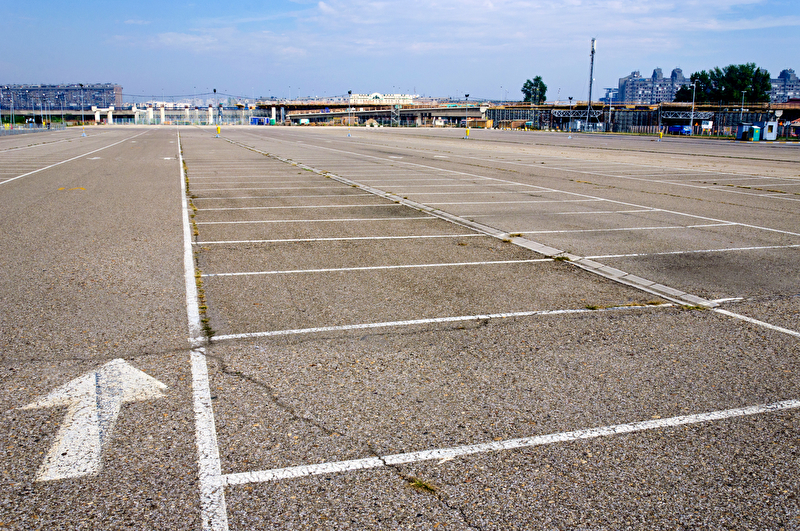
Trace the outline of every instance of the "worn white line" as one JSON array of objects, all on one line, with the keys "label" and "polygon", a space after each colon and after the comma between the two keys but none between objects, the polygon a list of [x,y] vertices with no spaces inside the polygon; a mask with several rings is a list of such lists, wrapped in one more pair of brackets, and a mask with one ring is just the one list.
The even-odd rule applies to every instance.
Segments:
[{"label": "worn white line", "polygon": [[205,353],[205,349],[200,346],[203,334],[201,325],[192,246],[188,202],[180,136],[179,132],[177,138],[183,213],[184,267],[189,336],[189,340],[193,347],[191,354],[191,363],[196,442],[198,454],[198,467],[201,513],[201,526],[204,531],[228,531],[227,513],[215,425]]},{"label": "worn white line", "polygon": [[361,240],[383,240],[406,239],[423,239],[446,238],[479,237],[486,237],[485,235],[476,233],[468,234],[430,235],[377,236],[351,237],[304,238],[278,239],[242,240],[214,241],[198,241],[194,245],[219,244],[237,244],[260,243],[285,243],[308,242],[354,241]]},{"label": "worn white line", "polygon": [[[353,189],[353,191],[347,190],[350,193],[326,194],[296,195],[283,195],[243,196],[198,197],[193,199],[194,202],[200,201],[223,200],[262,200],[266,199],[270,200],[279,199],[300,199],[329,198],[336,197],[352,199],[376,199],[373,195],[360,190]],[[516,192],[507,192],[514,193]]]},{"label": "worn white line", "polygon": [[215,335],[213,341],[223,341],[237,339],[247,339],[261,337],[269,337],[308,334],[324,332],[358,330],[391,327],[399,327],[430,324],[434,324],[521,317],[572,314],[579,314],[595,312],[622,311],[657,307],[661,308],[672,306],[669,304],[652,306],[634,306],[616,307],[597,310],[585,309],[547,310],[529,311],[459,316],[398,321],[367,323],[333,326],[246,333],[237,334]]},{"label": "worn white line", "polygon": [[414,264],[400,265],[371,266],[367,266],[335,268],[327,268],[296,270],[282,270],[224,273],[211,273],[201,275],[204,277],[223,277],[246,276],[271,275],[340,272],[346,272],[403,269],[433,268],[477,266],[549,262],[554,260],[548,258],[541,259],[513,260],[448,263]]},{"label": "worn white line", "polygon": [[617,258],[631,258],[648,256],[669,255],[674,255],[700,253],[733,252],[741,251],[762,250],[800,248],[800,244],[795,245],[763,246],[728,248],[706,249],[698,250],[676,251],[648,253],[617,254],[588,256],[585,258],[594,259]]},{"label": "worn white line", "polygon": [[602,202],[607,200],[601,199],[566,199],[562,200],[528,200],[506,201],[483,201],[461,202],[427,202],[428,205],[475,205],[498,204],[510,204],[553,203],[568,203],[591,202]]},{"label": "worn white line", "polygon": [[145,134],[149,132],[149,129],[133,136],[94,150],[63,161],[58,162],[17,176],[0,182],[0,185],[8,183],[37,173],[61,165],[87,156],[120,144],[129,140]]},{"label": "worn white line", "polygon": [[721,309],[715,307],[712,311],[734,318],[769,329],[800,338],[800,332],[773,325],[769,323]]},{"label": "worn white line", "polygon": [[274,210],[297,209],[313,209],[336,208],[362,208],[385,207],[395,207],[408,208],[404,206],[393,202],[391,203],[361,204],[349,204],[337,205],[333,204],[319,205],[292,205],[270,206],[236,207],[206,208],[198,208],[197,211],[224,211],[247,210]]},{"label": "worn white line", "polygon": [[604,232],[629,231],[663,230],[677,230],[706,227],[729,226],[739,225],[735,223],[720,223],[718,224],[709,224],[685,226],[669,226],[647,227],[633,227],[615,228],[593,229],[577,229],[563,230],[541,231],[517,231],[521,234],[543,234],[566,233],[581,233]]},{"label": "worn white line", "polygon": [[552,215],[595,215],[618,214],[641,213],[652,213],[661,212],[661,210],[656,208],[651,209],[622,210],[614,211],[596,211],[574,212],[560,212],[552,213]]},{"label": "worn white line", "polygon": [[397,454],[346,461],[333,462],[268,470],[223,475],[223,481],[226,486],[272,481],[317,475],[378,468],[434,460],[449,459],[483,453],[502,451],[611,436],[704,423],[755,415],[772,413],[800,408],[800,400],[788,400],[768,404],[653,420],[583,429],[574,431],[447,448]]},{"label": "worn white line", "polygon": [[237,187],[215,188],[198,188],[192,187],[192,192],[209,192],[213,191],[217,192],[221,191],[250,190],[288,190],[311,189],[327,189],[338,188],[333,183],[332,184],[325,186],[290,187]]},{"label": "worn white line", "polygon": [[439,219],[433,216],[424,216],[422,217],[403,217],[381,218],[364,218],[338,219],[302,219],[280,220],[259,220],[237,221],[218,221],[196,222],[197,225],[243,224],[274,223],[303,223],[348,222],[388,221],[424,220],[434,220]]}]

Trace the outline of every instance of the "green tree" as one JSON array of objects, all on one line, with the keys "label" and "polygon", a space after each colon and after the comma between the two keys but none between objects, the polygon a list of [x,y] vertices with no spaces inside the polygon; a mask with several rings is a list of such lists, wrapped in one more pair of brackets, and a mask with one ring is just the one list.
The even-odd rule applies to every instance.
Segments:
[{"label": "green tree", "polygon": [[[696,83],[695,101],[699,103],[715,103],[719,102],[734,103],[742,100],[743,94],[746,101],[751,102],[769,102],[769,92],[771,88],[770,75],[767,70],[757,67],[755,63],[748,63],[739,65],[729,65],[721,69],[717,67],[707,72],[703,71],[691,74],[690,80]],[[681,87],[676,94],[675,101],[680,102],[692,102],[692,85]]]},{"label": "green tree", "polygon": [[532,80],[528,79],[523,85],[521,91],[523,95],[523,101],[538,104],[543,104],[546,100],[546,95],[547,87],[544,83],[541,76],[537,76]]}]

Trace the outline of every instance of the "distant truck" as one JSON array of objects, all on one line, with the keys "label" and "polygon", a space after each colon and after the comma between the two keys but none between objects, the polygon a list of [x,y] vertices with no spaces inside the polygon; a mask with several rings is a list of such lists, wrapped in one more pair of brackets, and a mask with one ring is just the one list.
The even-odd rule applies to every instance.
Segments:
[{"label": "distant truck", "polygon": [[679,135],[692,135],[692,128],[687,125],[673,125],[668,127],[668,134]]}]

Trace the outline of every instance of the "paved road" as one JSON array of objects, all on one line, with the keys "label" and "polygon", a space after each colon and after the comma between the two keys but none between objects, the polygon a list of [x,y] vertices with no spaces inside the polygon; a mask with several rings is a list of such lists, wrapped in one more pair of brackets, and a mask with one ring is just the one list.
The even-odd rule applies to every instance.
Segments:
[{"label": "paved road", "polygon": [[719,143],[709,141],[475,131],[465,141],[456,130],[364,130],[240,127],[215,138],[210,128],[92,128],[86,138],[71,130],[42,140],[0,139],[3,309],[0,318],[4,454],[0,526],[17,529],[217,529],[798,528],[798,278],[800,151],[796,146]]}]

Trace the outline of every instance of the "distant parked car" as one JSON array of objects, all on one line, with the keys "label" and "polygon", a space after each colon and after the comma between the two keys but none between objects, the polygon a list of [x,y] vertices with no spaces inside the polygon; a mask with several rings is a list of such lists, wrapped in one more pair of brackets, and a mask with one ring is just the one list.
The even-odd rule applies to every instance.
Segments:
[{"label": "distant parked car", "polygon": [[674,126],[669,126],[668,130],[668,134],[681,135],[692,135],[692,129],[690,126],[672,125]]}]

